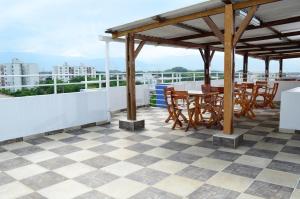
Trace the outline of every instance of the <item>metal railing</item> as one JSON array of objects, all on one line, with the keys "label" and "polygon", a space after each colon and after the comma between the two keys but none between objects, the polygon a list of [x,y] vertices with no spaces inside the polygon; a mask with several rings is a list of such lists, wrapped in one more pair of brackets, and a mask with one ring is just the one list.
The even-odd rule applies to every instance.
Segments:
[{"label": "metal railing", "polygon": [[[4,92],[5,91],[16,92],[23,89],[33,89],[40,88],[51,87],[52,89],[51,93],[46,94],[55,94],[65,92],[72,92],[68,87],[76,85],[79,86],[73,92],[79,91],[81,89],[106,88],[106,77],[105,73],[98,73],[93,75],[88,74],[80,75],[73,75],[69,74],[65,75],[57,74],[44,74],[22,75],[0,75],[0,91]],[[191,81],[193,82],[198,81],[204,81],[204,72],[148,72],[146,73],[136,73],[136,85],[143,84],[151,85],[151,88],[158,84],[174,84],[172,83]],[[111,73],[109,81],[110,83],[110,87],[121,86],[126,86],[126,73]],[[247,73],[248,80],[253,82],[259,80],[265,79],[265,75],[262,73]],[[212,71],[210,74],[211,80],[218,80],[223,79],[225,73],[221,72],[216,72]],[[237,72],[235,75],[235,81],[243,81],[243,73]],[[287,77],[300,77],[300,73],[286,73],[282,76]],[[268,80],[274,80],[279,77],[277,73],[270,73]],[[24,84],[24,81],[20,80],[21,78],[28,80],[29,84]],[[15,83],[15,78],[19,78],[19,83]]]}]

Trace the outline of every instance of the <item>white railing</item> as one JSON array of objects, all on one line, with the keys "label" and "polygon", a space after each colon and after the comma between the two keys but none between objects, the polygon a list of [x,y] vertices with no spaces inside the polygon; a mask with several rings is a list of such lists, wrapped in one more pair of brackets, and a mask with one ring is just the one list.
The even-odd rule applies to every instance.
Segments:
[{"label": "white railing", "polygon": [[[26,88],[52,87],[53,89],[52,93],[56,94],[65,92],[64,89],[65,86],[78,85],[81,89],[102,88],[106,87],[105,73],[98,73],[95,75],[91,75],[87,74],[83,75],[71,75],[49,74],[21,75],[0,75],[0,90],[4,89],[13,92]],[[145,73],[136,73],[136,84],[145,84],[153,86],[157,84],[161,84],[191,81],[191,82],[202,81],[204,80],[204,72],[149,72]],[[126,73],[111,73],[109,81],[111,87],[126,86]],[[248,81],[254,82],[265,79],[264,73],[247,73]],[[31,81],[27,81],[32,83],[30,84],[23,84],[21,79],[18,84],[13,84],[14,78],[35,78],[35,82]],[[218,80],[223,79],[224,73],[222,72],[216,72],[212,71],[210,74],[211,80]],[[237,72],[235,75],[235,81],[243,81],[243,73]],[[283,77],[300,77],[300,73],[285,73]],[[274,80],[279,77],[277,73],[270,73],[268,80]],[[78,81],[74,81],[74,78],[78,78]],[[12,84],[6,84],[10,82]]]}]

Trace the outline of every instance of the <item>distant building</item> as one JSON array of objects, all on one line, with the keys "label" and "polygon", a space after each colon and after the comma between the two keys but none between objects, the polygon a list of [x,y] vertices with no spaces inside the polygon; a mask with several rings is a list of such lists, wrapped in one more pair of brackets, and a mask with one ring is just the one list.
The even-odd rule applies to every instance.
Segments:
[{"label": "distant building", "polygon": [[76,77],[83,76],[87,75],[87,76],[92,78],[96,78],[96,71],[95,67],[90,66],[86,66],[82,64],[79,66],[71,66],[67,63],[63,64],[65,65],[54,66],[53,69],[53,75],[57,75],[57,79],[67,82],[73,78]]},{"label": "distant building", "polygon": [[21,89],[23,85],[27,85],[31,86],[26,88],[31,88],[38,84],[39,82],[39,72],[38,65],[33,63],[25,63],[16,58],[14,58],[11,63],[3,64],[0,65],[0,77],[1,75],[0,85],[3,87],[12,86],[14,87],[9,90],[14,91]]}]

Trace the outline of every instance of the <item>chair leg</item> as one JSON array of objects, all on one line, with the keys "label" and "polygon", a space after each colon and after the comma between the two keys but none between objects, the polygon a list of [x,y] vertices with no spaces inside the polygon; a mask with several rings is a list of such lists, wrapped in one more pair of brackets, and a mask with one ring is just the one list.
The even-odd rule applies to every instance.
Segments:
[{"label": "chair leg", "polygon": [[172,116],[173,115],[169,115],[167,119],[166,118],[165,123],[167,123],[171,120]]},{"label": "chair leg", "polygon": [[180,115],[183,119],[185,123],[188,123],[188,120],[185,115],[182,114],[184,113],[180,113]]},{"label": "chair leg", "polygon": [[175,115],[176,118],[172,127],[172,130],[174,130],[176,126],[176,124],[180,122],[179,117],[179,116],[181,112],[181,110],[178,110],[176,115],[176,112]]},{"label": "chair leg", "polygon": [[190,113],[188,114],[189,116],[188,124],[185,130],[186,133],[191,125],[192,126],[193,126],[194,129],[197,130],[197,128],[193,120],[193,115],[194,117],[195,110],[190,110]]}]

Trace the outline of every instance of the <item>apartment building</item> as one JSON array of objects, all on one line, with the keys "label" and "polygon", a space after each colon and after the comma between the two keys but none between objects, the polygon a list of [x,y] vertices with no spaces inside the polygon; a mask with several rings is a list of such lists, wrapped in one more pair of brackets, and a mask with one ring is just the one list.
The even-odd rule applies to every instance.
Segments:
[{"label": "apartment building", "polygon": [[92,78],[96,78],[96,71],[95,67],[90,66],[86,66],[82,64],[79,66],[72,66],[67,63],[65,63],[62,65],[54,66],[53,69],[53,75],[57,75],[57,79],[67,82],[73,78],[76,77],[83,76],[87,75],[87,76]]},{"label": "apartment building", "polygon": [[11,91],[15,91],[21,89],[23,85],[27,85],[30,86],[26,88],[31,88],[38,84],[39,82],[39,76],[38,78],[39,72],[38,65],[33,63],[26,63],[16,58],[15,58],[13,59],[12,59],[11,63],[1,64],[0,67],[0,86],[3,87],[8,87]]}]

